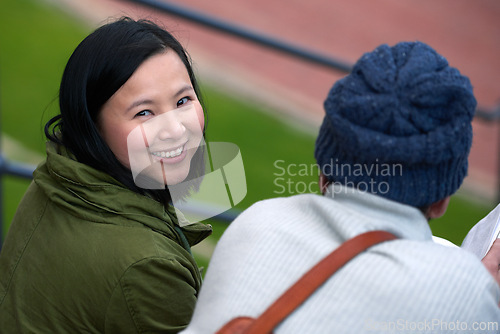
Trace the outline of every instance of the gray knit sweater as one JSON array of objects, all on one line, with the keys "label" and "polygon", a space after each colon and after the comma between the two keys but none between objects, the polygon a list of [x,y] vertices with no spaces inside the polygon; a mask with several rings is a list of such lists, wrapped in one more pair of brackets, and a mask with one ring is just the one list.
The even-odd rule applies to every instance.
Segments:
[{"label": "gray knit sweater", "polygon": [[375,246],[353,260],[339,271],[276,329],[274,333],[326,333],[423,332],[498,333],[500,318],[500,289],[478,259],[467,251],[434,243],[427,221],[417,209],[352,189],[336,186],[323,196],[309,194],[263,201],[254,205],[239,216],[227,230],[216,247],[189,328],[182,333],[213,333],[235,316],[257,316],[313,265],[344,241],[368,230],[383,229],[394,233],[402,238]]}]

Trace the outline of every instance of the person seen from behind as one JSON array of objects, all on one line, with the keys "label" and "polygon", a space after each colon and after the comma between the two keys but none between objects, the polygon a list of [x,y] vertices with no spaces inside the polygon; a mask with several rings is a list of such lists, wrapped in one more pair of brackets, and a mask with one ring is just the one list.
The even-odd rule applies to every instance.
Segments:
[{"label": "person seen from behind", "polygon": [[319,182],[323,195],[304,194],[258,202],[242,213],[224,233],[215,250],[190,324],[182,333],[215,333],[236,317],[257,317],[317,262],[346,241],[367,231],[382,230],[396,235],[398,239],[375,245],[354,258],[332,276],[274,329],[274,333],[339,333],[410,332],[413,325],[424,324],[423,332],[443,332],[456,330],[457,323],[469,333],[476,333],[480,326],[490,326],[483,333],[498,333],[500,317],[500,287],[479,260],[472,254],[457,247],[448,247],[434,242],[428,221],[444,215],[451,197],[458,189],[467,173],[469,152],[472,141],[472,121],[477,104],[470,81],[433,49],[422,42],[402,42],[392,46],[382,45],[358,59],[351,73],[334,84],[324,103],[325,116],[317,137],[314,154],[321,174]]}]

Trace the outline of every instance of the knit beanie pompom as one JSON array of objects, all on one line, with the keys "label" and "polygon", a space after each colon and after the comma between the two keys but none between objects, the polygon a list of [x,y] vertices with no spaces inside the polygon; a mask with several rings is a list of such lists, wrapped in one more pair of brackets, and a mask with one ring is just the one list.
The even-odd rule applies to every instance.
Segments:
[{"label": "knit beanie pompom", "polygon": [[[452,194],[458,189],[467,173],[467,159],[472,140],[472,129],[471,124],[476,104],[469,79],[448,64],[447,60],[427,45],[420,42],[403,42],[391,47],[383,44],[372,52],[364,54],[355,65],[351,74],[340,80],[332,87],[324,104],[326,114],[316,142],[315,156],[320,168],[330,181],[360,188],[370,183],[375,186],[367,190],[396,201],[418,207],[429,205]],[[339,166],[351,166],[351,168],[339,168]]]}]

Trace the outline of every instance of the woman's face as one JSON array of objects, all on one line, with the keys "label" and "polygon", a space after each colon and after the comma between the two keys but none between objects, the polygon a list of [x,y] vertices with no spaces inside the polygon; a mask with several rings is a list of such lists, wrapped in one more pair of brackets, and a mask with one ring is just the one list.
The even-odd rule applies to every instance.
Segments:
[{"label": "woman's face", "polygon": [[154,182],[163,186],[177,184],[183,181],[189,173],[192,158],[200,144],[203,137],[204,117],[202,108],[195,93],[185,66],[177,54],[172,49],[153,56],[143,62],[124,85],[104,104],[98,117],[98,127],[102,136],[118,160],[132,171],[134,178],[142,172]]}]

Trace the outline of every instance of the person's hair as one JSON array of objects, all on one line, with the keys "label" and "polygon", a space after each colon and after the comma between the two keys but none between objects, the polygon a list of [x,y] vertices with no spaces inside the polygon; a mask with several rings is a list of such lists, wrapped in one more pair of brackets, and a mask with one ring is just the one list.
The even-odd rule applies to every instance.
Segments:
[{"label": "person's hair", "polygon": [[[132,75],[141,64],[150,57],[172,49],[180,58],[185,66],[198,99],[202,103],[200,90],[192,68],[190,58],[180,43],[168,32],[151,21],[143,20],[136,21],[126,16],[117,21],[101,26],[83,40],[77,47],[67,62],[62,78],[59,95],[60,114],[52,118],[45,126],[45,135],[51,141],[68,149],[75,157],[80,162],[107,173],[133,191],[143,194],[147,194],[164,204],[170,201],[169,190],[150,190],[137,187],[133,179],[131,171],[120,163],[100,134],[97,125],[98,116],[104,104]],[[193,159],[204,154],[200,148]]]},{"label": "person's hair", "polygon": [[432,204],[424,206],[420,207],[417,207],[418,210],[426,217],[428,217],[429,211]]}]

